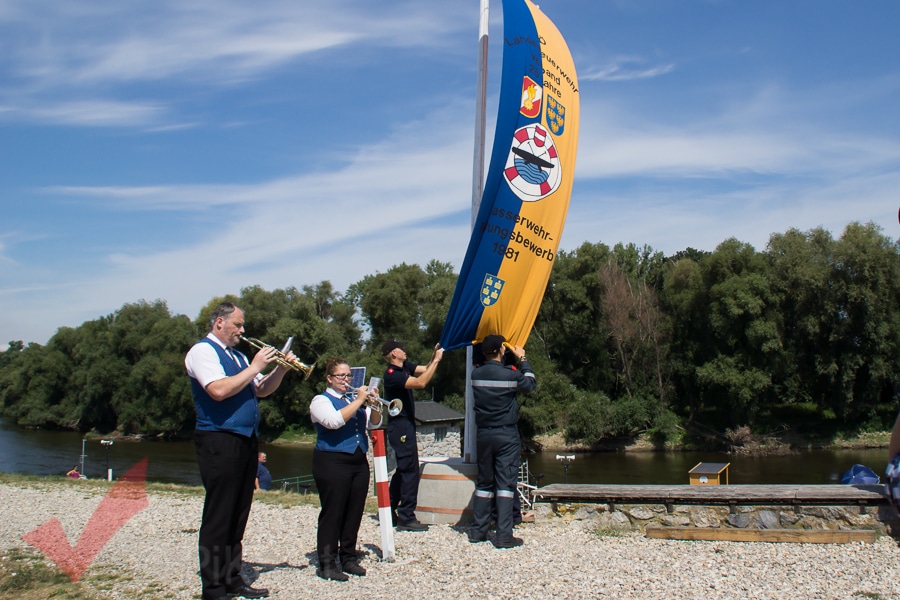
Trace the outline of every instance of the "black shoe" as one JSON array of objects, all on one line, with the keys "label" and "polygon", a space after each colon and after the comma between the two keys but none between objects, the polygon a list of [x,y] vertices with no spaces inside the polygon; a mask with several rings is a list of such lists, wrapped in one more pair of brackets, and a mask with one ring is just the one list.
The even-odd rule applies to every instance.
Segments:
[{"label": "black shoe", "polygon": [[366,569],[359,565],[358,562],[348,562],[342,565],[343,572],[358,576],[366,576]]},{"label": "black shoe", "polygon": [[428,530],[428,526],[422,523],[417,520],[407,522],[403,523],[398,523],[397,528],[398,531],[411,531],[415,532],[426,531]]},{"label": "black shoe", "polygon": [[480,543],[488,540],[485,534],[473,532],[474,531],[468,531],[467,535],[469,543]]},{"label": "black shoe", "polygon": [[493,542],[494,547],[500,549],[505,549],[518,547],[523,545],[524,541],[520,538],[512,537],[507,540],[499,540],[495,538]]},{"label": "black shoe", "polygon": [[349,580],[349,577],[341,571],[334,569],[318,569],[316,572],[317,576],[323,579],[337,581],[341,581],[345,582]]},{"label": "black shoe", "polygon": [[264,588],[254,588],[247,585],[242,585],[227,591],[228,598],[241,598],[250,599],[265,598],[269,596],[269,590]]}]

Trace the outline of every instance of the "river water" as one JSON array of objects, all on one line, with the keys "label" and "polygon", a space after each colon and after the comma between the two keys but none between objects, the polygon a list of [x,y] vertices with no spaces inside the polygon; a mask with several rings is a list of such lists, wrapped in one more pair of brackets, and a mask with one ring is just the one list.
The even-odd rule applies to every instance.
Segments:
[{"label": "river water", "polygon": [[[886,449],[861,450],[809,450],[782,456],[746,457],[704,452],[687,452],[577,453],[566,468],[555,452],[544,452],[528,455],[529,467],[532,473],[542,476],[540,485],[567,481],[572,483],[651,484],[688,484],[688,471],[700,462],[730,463],[727,480],[733,484],[837,483],[844,472],[856,463],[867,465],[881,476],[887,460]],[[80,433],[42,430],[23,430],[0,421],[0,472],[63,476],[75,464],[81,466],[83,453],[84,473],[90,478],[106,478],[107,460],[116,478],[143,458],[148,458],[148,480],[194,485],[200,485],[193,442],[117,441],[107,449],[96,439],[84,440]],[[275,479],[311,474],[312,450],[311,446],[288,446],[263,444],[262,448],[268,455],[267,464]]]}]

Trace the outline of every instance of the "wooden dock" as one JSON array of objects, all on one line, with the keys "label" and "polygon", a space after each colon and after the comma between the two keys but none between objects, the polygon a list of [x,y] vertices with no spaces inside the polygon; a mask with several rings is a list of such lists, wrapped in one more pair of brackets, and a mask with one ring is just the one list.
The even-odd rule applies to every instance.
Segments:
[{"label": "wooden dock", "polygon": [[680,527],[647,527],[645,533],[648,538],[657,539],[704,541],[761,542],[780,543],[778,542],[829,544],[862,542],[875,543],[877,536],[874,530],[832,530],[748,529]]},{"label": "wooden dock", "polygon": [[569,503],[588,503],[619,504],[663,504],[671,511],[673,505],[725,505],[733,507],[740,505],[772,505],[785,506],[822,505],[846,505],[863,507],[886,505],[888,501],[884,485],[845,485],[841,484],[823,485],[615,485],[589,484],[560,484],[556,483],[539,488],[532,493],[533,502],[544,503],[560,502]]}]

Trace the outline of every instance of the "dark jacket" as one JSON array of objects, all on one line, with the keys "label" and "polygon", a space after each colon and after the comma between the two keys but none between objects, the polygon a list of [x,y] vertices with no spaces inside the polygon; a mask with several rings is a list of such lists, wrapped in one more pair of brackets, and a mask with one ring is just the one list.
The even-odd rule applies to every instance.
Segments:
[{"label": "dark jacket", "polygon": [[529,393],[537,387],[533,371],[527,361],[521,361],[518,368],[511,366],[505,366],[496,360],[491,360],[472,371],[472,386],[474,401],[475,422],[478,427],[497,427],[517,424],[518,414],[517,392]]}]

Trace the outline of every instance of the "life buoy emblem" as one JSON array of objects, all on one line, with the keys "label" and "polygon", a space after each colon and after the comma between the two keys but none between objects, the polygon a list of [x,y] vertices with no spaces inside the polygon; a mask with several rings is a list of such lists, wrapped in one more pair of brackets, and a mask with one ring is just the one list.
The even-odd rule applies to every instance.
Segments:
[{"label": "life buoy emblem", "polygon": [[524,202],[538,201],[553,193],[559,187],[562,177],[562,172],[556,148],[551,137],[542,125],[535,123],[519,128],[514,135],[504,171],[504,178],[515,195]]}]

